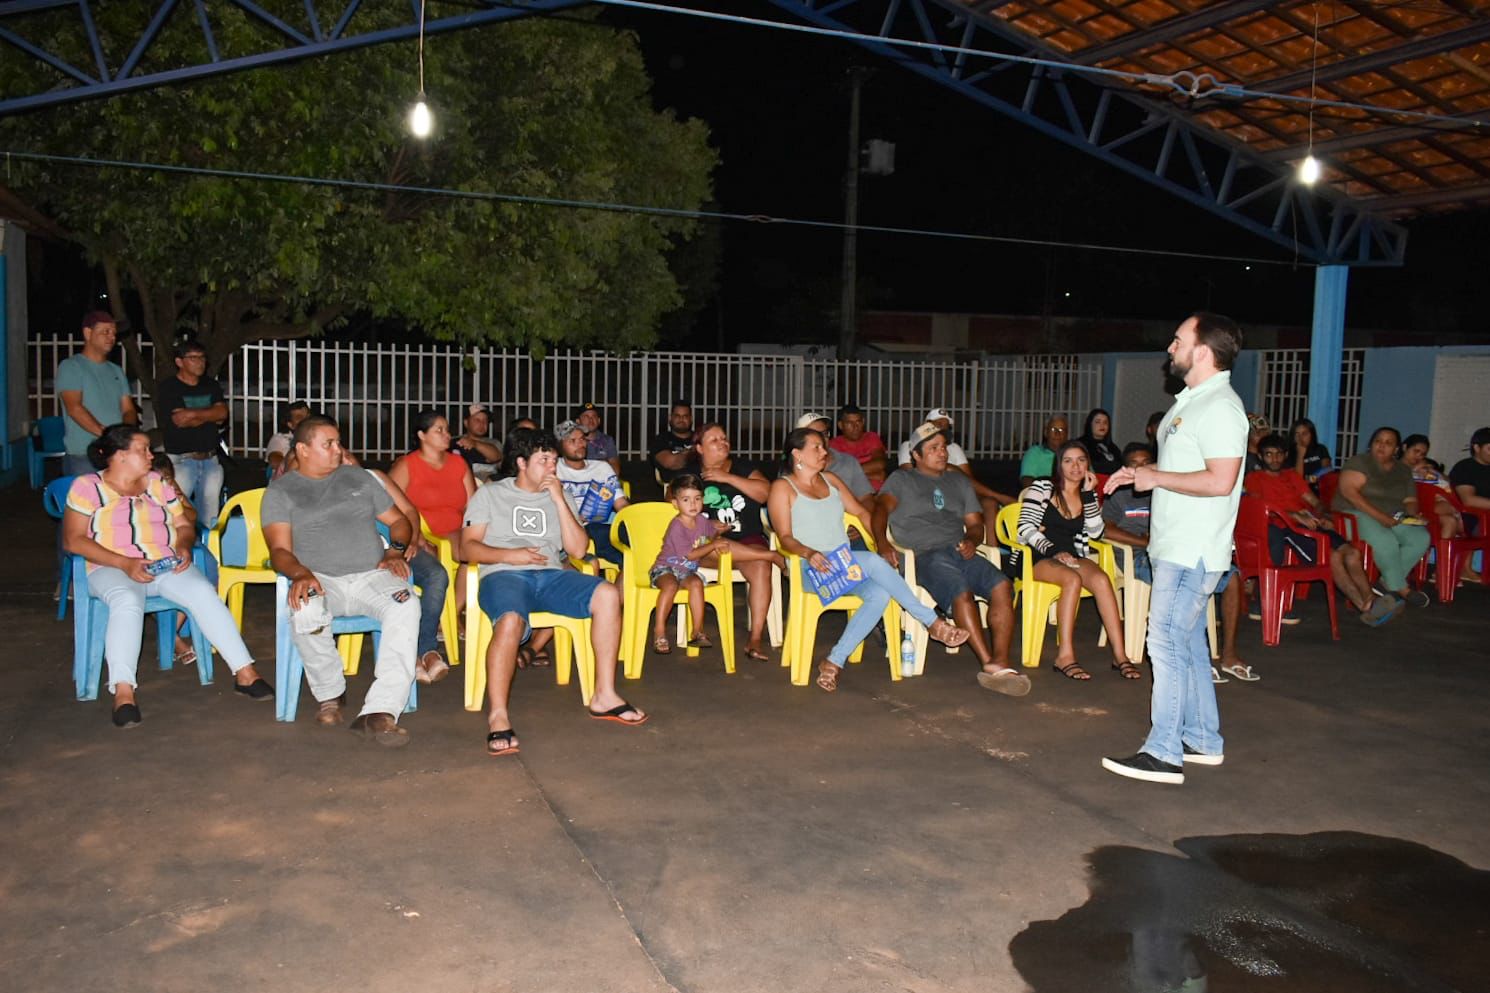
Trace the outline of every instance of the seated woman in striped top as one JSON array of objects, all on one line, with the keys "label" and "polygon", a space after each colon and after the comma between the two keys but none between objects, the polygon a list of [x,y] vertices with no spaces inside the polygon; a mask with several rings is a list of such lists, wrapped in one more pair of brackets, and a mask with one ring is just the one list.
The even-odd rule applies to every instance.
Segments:
[{"label": "seated woman in striped top", "polygon": [[1116,595],[1108,575],[1089,557],[1089,539],[1101,537],[1104,528],[1088,454],[1081,442],[1068,441],[1056,451],[1051,477],[1037,479],[1023,492],[1017,539],[1031,549],[1034,558],[1033,573],[1035,580],[1061,586],[1062,593],[1057,605],[1059,646],[1055,669],[1070,679],[1087,680],[1091,676],[1075,661],[1073,631],[1081,589],[1090,590],[1108,635],[1113,654],[1112,668],[1128,679],[1140,679],[1142,673],[1127,657]]}]

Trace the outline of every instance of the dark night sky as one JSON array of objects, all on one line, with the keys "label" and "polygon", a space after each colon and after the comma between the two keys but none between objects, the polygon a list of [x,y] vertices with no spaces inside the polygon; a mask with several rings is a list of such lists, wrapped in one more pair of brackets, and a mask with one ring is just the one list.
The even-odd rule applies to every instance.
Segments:
[{"label": "dark night sky", "polygon": [[[895,175],[861,178],[860,223],[1282,259],[1283,249],[845,41],[659,13],[606,8],[601,21],[639,34],[659,105],[706,121],[722,161],[714,178],[718,210],[840,222],[843,217],[842,184],[847,144],[848,68],[858,65],[873,69],[863,91],[862,136],[896,143]],[[1040,314],[1048,303],[1054,316],[1172,319],[1200,307],[1222,311],[1246,324],[1309,324],[1313,289],[1312,268],[1182,260],[870,233],[860,236],[860,304],[863,309]],[[720,294],[688,327],[665,328],[662,347],[710,348],[742,341],[834,341],[843,235],[837,230],[715,221],[721,245]],[[1490,211],[1413,221],[1405,268],[1352,270],[1347,326],[1443,335],[1446,341],[1490,340],[1490,289],[1482,263]],[[67,327],[88,303],[86,271],[70,252],[38,251],[33,257],[33,328]],[[776,8],[762,3],[730,5],[743,14],[770,18]],[[341,334],[360,337],[373,329],[356,322]]]},{"label": "dark night sky", "polygon": [[[604,19],[639,33],[659,104],[707,121],[722,161],[715,180],[721,210],[841,221],[848,110],[847,69],[856,64],[875,69],[863,92],[862,136],[896,143],[895,175],[861,178],[860,222],[1035,238],[1282,258],[1283,249],[845,41],[678,16],[610,9]],[[1205,306],[1248,323],[1309,324],[1313,291],[1313,269],[1160,259],[1085,251],[870,234],[860,238],[861,307],[1038,315],[1050,297],[1055,315],[1168,319]],[[722,229],[725,340],[832,340],[838,297],[841,233],[725,222]],[[1404,269],[1353,269],[1346,323],[1351,326],[1490,338],[1489,295],[1479,261],[1490,215],[1484,211],[1413,222]],[[772,7],[730,8],[768,18]],[[695,341],[713,340],[713,329],[702,328]]]}]

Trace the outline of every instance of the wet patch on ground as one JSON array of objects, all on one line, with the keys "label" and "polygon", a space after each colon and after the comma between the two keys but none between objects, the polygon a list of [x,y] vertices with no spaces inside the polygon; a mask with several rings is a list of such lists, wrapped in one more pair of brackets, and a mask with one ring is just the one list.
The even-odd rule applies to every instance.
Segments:
[{"label": "wet patch on ground", "polygon": [[1159,993],[1163,991],[1275,991],[1290,993],[1397,993],[1487,989],[1485,948],[1490,937],[1490,873],[1417,843],[1350,832],[1303,835],[1254,835],[1182,839],[1175,854],[1118,846],[1100,847],[1087,856],[1091,898],[1056,920],[1033,922],[1009,944],[1014,964],[1035,993],[1087,989]]}]

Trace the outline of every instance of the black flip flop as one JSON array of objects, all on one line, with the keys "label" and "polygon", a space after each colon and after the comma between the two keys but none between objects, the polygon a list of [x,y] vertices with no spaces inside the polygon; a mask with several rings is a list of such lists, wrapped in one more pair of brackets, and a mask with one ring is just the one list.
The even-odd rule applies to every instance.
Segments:
[{"label": "black flip flop", "polygon": [[[492,757],[500,757],[519,753],[520,749],[513,741],[515,730],[510,728],[505,730],[490,732],[487,737],[487,754]],[[493,750],[492,744],[499,742],[504,746]]]},{"label": "black flip flop", "polygon": [[620,705],[603,712],[588,711],[590,717],[596,720],[609,721],[632,727],[639,726],[646,723],[650,715],[642,715],[640,720],[628,721],[619,716],[629,711],[633,713],[642,714],[639,710],[628,703],[623,701]]}]

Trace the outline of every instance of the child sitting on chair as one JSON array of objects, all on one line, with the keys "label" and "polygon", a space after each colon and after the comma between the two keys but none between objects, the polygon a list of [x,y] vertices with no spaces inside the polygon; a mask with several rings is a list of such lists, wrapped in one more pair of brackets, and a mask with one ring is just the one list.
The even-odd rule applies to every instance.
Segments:
[{"label": "child sitting on chair", "polygon": [[715,550],[726,550],[729,543],[718,534],[728,526],[702,517],[703,503],[703,484],[697,475],[684,474],[675,478],[668,486],[668,498],[679,511],[666,530],[659,554],[650,571],[650,582],[659,592],[655,615],[653,648],[660,654],[671,653],[671,645],[666,635],[666,624],[679,589],[687,591],[692,633],[689,647],[711,648],[712,642],[703,631],[705,601],[703,581],[698,574],[700,560]]}]

